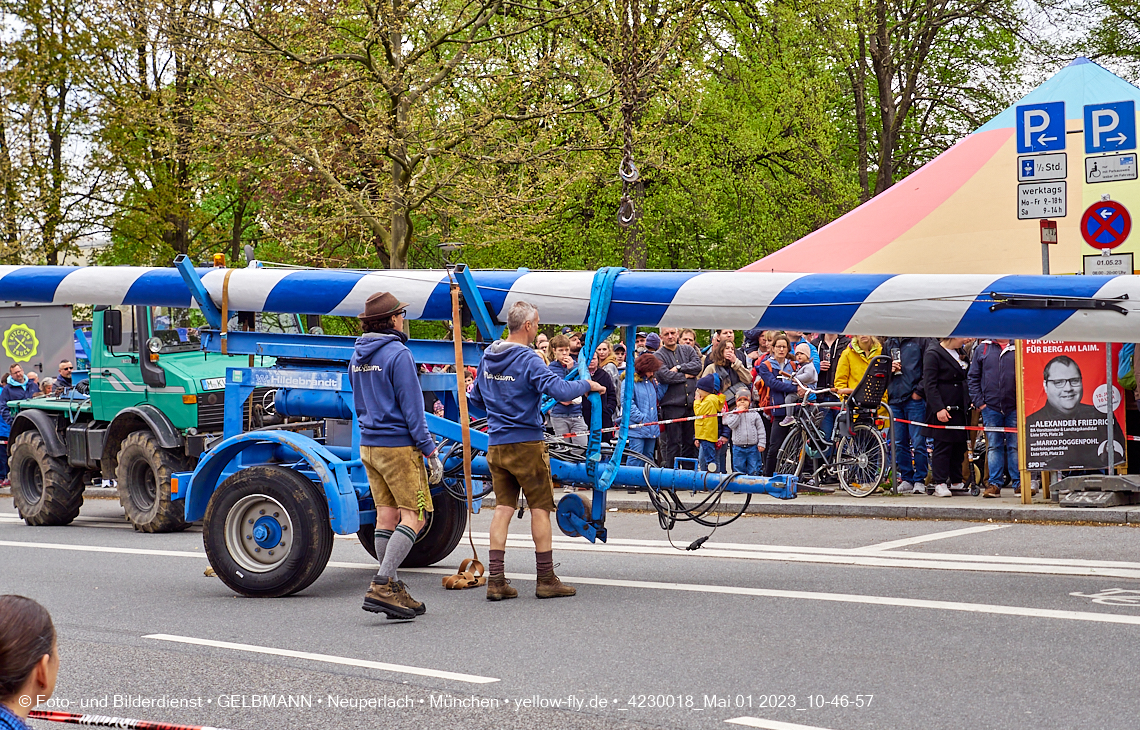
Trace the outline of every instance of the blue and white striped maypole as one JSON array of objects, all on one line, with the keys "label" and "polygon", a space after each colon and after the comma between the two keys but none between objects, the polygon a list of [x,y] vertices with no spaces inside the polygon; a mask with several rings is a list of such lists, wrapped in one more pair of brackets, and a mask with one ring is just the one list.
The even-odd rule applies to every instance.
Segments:
[{"label": "blue and white striped maypole", "polygon": [[[802,274],[728,271],[629,271],[616,276],[606,324],[612,327],[632,325],[746,329],[756,327],[889,336],[990,336],[1030,339],[1130,342],[1140,340],[1140,276],[1094,277],[1083,276]],[[254,267],[232,270],[227,289],[230,310],[356,316],[371,293],[388,290],[409,304],[408,318],[445,320],[451,317],[448,273],[442,270],[385,270],[375,271]],[[175,268],[113,267],[5,266],[0,267],[0,300],[64,304],[192,306],[191,294]],[[484,271],[471,272],[490,313],[502,322],[514,301],[525,300],[537,305],[543,322],[578,325],[586,322],[594,276],[593,271]],[[214,303],[221,304],[226,268],[197,269]]]}]

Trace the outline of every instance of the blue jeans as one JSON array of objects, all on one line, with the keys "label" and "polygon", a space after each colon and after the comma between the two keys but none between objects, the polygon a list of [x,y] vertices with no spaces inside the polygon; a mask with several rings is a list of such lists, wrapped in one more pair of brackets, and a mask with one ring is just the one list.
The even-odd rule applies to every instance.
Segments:
[{"label": "blue jeans", "polygon": [[757,476],[761,475],[762,467],[762,453],[756,445],[741,446],[732,445],[732,458],[734,471],[748,475]]},{"label": "blue jeans", "polygon": [[627,441],[627,448],[645,456],[652,460],[654,457],[657,439],[653,438],[647,438],[629,437]]},{"label": "blue jeans", "polygon": [[702,440],[699,440],[698,466],[698,470],[707,472],[709,463],[716,463],[717,467],[717,473],[724,473],[726,469],[726,462],[727,448],[716,449],[716,443]]},{"label": "blue jeans", "polygon": [[[1020,489],[1020,477],[1017,448],[1017,434],[992,431],[986,431],[987,449],[988,480],[991,485],[1000,486],[1004,485],[1005,477],[1009,477],[1014,489]],[[1004,414],[992,407],[987,407],[981,411],[983,425],[987,427],[997,427],[1016,428],[1016,410]]]},{"label": "blue jeans", "polygon": [[[894,433],[896,441],[896,465],[899,480],[914,483],[924,482],[928,472],[928,455],[926,439],[923,435],[921,426],[900,423],[896,423]],[[910,399],[904,403],[890,405],[892,418],[923,422],[926,415],[925,401]]]}]

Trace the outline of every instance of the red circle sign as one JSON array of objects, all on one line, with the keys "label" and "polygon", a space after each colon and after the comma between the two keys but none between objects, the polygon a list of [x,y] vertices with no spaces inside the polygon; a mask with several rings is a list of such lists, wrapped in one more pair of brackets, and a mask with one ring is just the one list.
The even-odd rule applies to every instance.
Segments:
[{"label": "red circle sign", "polygon": [[1125,241],[1131,231],[1131,218],[1124,206],[1114,201],[1104,201],[1090,206],[1081,217],[1079,226],[1084,240],[1091,246],[1099,250],[1115,248]]}]

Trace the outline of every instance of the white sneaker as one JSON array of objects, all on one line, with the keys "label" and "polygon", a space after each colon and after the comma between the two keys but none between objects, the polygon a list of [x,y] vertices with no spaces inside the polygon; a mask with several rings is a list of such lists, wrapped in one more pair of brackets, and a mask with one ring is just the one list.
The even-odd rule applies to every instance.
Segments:
[{"label": "white sneaker", "polygon": [[913,484],[904,480],[899,482],[897,490],[899,494],[905,494],[912,493],[914,486]]},{"label": "white sneaker", "polygon": [[934,496],[939,497],[951,497],[952,493],[946,484],[937,484],[934,488]]},{"label": "white sneaker", "polygon": [[964,490],[965,488],[964,483],[956,483],[951,486],[952,491],[953,490]]},{"label": "white sneaker", "polygon": [[916,482],[913,486],[913,494],[921,494],[925,495],[927,490],[926,486],[924,482]]},{"label": "white sneaker", "polygon": [[779,424],[780,426],[785,427],[789,427],[795,424],[795,420],[793,416],[786,416]]}]

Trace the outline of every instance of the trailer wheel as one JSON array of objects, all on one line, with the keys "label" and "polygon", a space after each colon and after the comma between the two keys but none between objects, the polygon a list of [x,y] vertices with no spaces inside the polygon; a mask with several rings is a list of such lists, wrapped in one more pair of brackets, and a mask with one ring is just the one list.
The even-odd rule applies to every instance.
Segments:
[{"label": "trailer wheel", "polygon": [[184,470],[184,463],[179,457],[160,447],[153,435],[147,431],[137,431],[130,434],[123,440],[117,459],[116,477],[119,499],[127,518],[138,531],[150,533],[172,532],[184,530],[188,525],[184,517],[184,508],[181,502],[175,503],[171,501],[171,474]]},{"label": "trailer wheel", "polygon": [[[435,510],[427,515],[424,527],[417,536],[417,541],[400,567],[424,567],[432,565],[444,559],[455,549],[462,537],[467,521],[466,504],[444,494],[438,499],[433,499]],[[367,524],[361,526],[357,534],[359,540],[368,553],[375,559],[376,555],[374,539],[375,524]]]},{"label": "trailer wheel", "polygon": [[65,459],[49,456],[39,431],[29,430],[19,434],[11,443],[9,467],[14,505],[26,524],[36,526],[60,526],[70,524],[79,513],[83,500],[82,470],[72,469]]},{"label": "trailer wheel", "polygon": [[217,576],[234,591],[249,597],[280,597],[299,592],[313,583],[323,571],[331,555],[333,540],[325,495],[310,479],[290,469],[272,465],[260,465],[240,470],[222,482],[209,501],[204,518],[203,533],[205,552]]}]

